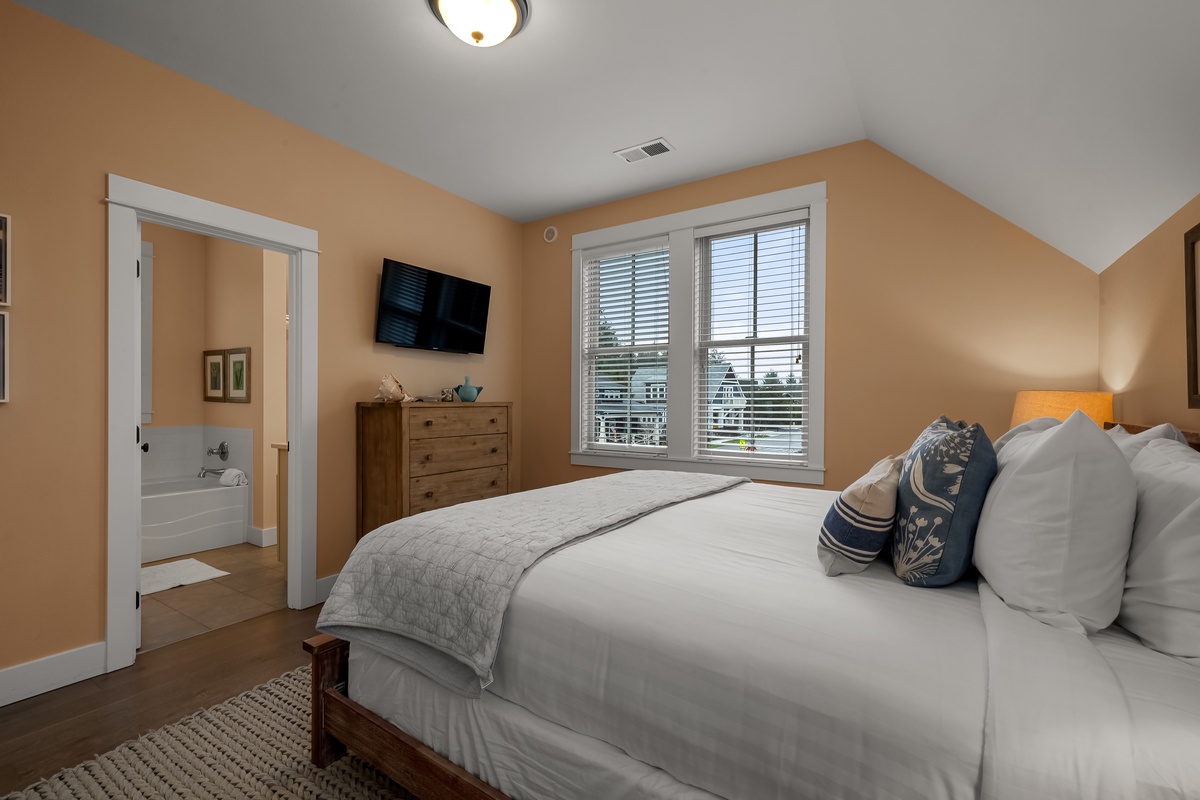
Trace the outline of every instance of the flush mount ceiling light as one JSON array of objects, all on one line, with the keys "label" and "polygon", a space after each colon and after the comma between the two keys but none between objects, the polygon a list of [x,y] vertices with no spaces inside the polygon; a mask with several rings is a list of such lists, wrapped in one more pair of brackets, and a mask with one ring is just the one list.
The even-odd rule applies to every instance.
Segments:
[{"label": "flush mount ceiling light", "polygon": [[488,47],[496,45],[519,32],[527,23],[529,16],[529,8],[526,0],[427,0],[432,12],[456,37],[473,46]]}]

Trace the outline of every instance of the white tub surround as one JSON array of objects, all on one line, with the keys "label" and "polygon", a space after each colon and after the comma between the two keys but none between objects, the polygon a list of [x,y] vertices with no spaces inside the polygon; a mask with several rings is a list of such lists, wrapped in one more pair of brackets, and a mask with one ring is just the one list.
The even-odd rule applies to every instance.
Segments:
[{"label": "white tub surround", "polygon": [[250,489],[248,485],[229,487],[220,485],[217,475],[204,478],[181,478],[143,483],[142,517],[142,564],[241,543],[246,542]]}]

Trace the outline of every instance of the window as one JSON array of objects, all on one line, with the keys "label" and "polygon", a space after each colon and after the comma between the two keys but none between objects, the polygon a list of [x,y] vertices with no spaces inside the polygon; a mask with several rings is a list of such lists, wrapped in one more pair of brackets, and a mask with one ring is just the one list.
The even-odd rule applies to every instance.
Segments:
[{"label": "window", "polygon": [[817,184],[574,236],[574,351],[572,385],[572,463],[628,468],[691,469],[818,484],[823,482],[824,184]]}]

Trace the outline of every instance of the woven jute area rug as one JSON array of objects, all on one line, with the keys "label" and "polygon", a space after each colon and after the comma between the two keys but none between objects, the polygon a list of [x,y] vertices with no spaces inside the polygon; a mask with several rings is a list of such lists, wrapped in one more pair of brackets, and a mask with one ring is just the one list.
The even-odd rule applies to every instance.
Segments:
[{"label": "woven jute area rug", "polygon": [[123,744],[112,751],[31,786],[23,792],[7,795],[4,800],[43,798],[178,798],[182,800],[258,798],[331,798],[337,800],[388,798],[412,800],[412,796],[357,758],[349,756],[322,770],[309,763],[311,669],[305,666],[217,706]]}]

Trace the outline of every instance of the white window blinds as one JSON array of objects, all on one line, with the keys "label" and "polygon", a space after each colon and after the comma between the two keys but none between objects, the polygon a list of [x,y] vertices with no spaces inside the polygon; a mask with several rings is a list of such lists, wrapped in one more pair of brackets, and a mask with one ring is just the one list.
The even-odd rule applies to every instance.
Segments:
[{"label": "white window blinds", "polygon": [[732,226],[696,233],[696,289],[697,329],[693,430],[694,455],[700,459],[795,465],[807,464],[809,382],[806,371],[809,338],[806,283],[807,220],[791,220],[743,230],[729,230]]},{"label": "white window blinds", "polygon": [[581,428],[583,449],[594,451],[633,451],[651,454],[666,449],[667,385],[667,352],[669,345],[669,256],[664,242],[656,241],[612,254],[592,255],[583,262],[583,328]]}]

